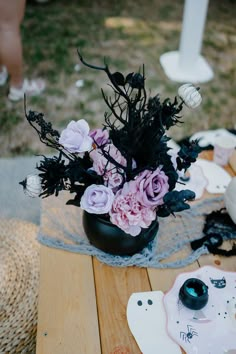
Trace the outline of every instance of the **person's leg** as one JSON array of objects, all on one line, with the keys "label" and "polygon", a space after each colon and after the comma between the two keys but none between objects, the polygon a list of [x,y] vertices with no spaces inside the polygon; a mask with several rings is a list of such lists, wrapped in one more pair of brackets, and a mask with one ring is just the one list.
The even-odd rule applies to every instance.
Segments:
[{"label": "person's leg", "polygon": [[25,0],[0,0],[0,63],[0,70],[4,66],[6,66],[10,76],[10,86],[18,88],[22,86],[23,80],[23,60],[21,39],[20,32],[20,25],[22,20],[24,16],[25,4]]},{"label": "person's leg", "polygon": [[28,80],[23,78],[23,63],[22,46],[20,32],[20,25],[24,16],[25,6],[25,0],[0,0],[0,85],[4,85],[4,67],[6,67],[10,76],[10,86],[8,98],[13,101],[17,101],[24,98],[24,94],[32,96],[40,94],[45,89],[45,82],[40,79]]}]

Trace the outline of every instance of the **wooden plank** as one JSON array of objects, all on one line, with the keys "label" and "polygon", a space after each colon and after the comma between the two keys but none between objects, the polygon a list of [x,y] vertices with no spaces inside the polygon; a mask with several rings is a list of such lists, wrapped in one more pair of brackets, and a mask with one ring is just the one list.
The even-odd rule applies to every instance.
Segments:
[{"label": "wooden plank", "polygon": [[194,263],[185,267],[181,268],[169,269],[171,268],[165,269],[158,269],[148,268],[148,273],[152,290],[154,291],[160,290],[164,292],[164,293],[168,291],[172,287],[177,276],[182,273],[186,272],[190,272],[195,270],[200,267],[199,266],[197,262],[194,262]]},{"label": "wooden plank", "polygon": [[40,270],[40,282],[38,315],[37,354],[52,354],[101,353],[100,344],[95,292],[92,262],[91,257],[58,250],[42,246],[40,258],[41,263]]},{"label": "wooden plank", "polygon": [[[172,286],[178,274],[195,270],[195,269],[199,268],[199,264],[196,262],[193,263],[185,267],[179,268],[172,268],[160,269],[148,268],[147,270],[151,287],[152,290],[160,290],[164,292],[164,293],[169,290]],[[173,262],[179,259],[184,259],[189,255],[189,251],[187,249],[183,249],[175,253],[168,259],[168,263]]]},{"label": "wooden plank", "polygon": [[[213,159],[213,150],[208,150],[201,152],[201,154],[199,155],[199,159],[200,158],[212,161]],[[236,175],[235,174],[234,170],[232,168],[230,165],[230,164],[227,165],[222,167],[232,176]]]},{"label": "wooden plank", "polygon": [[208,254],[206,255],[202,255],[199,260],[200,267],[201,266],[210,265],[226,271],[232,271],[236,272],[236,261],[235,256],[229,257],[225,257],[217,255]]},{"label": "wooden plank", "polygon": [[150,291],[150,286],[146,269],[133,267],[121,268],[107,266],[94,259],[94,270],[99,319],[102,353],[107,354],[123,353],[124,354],[132,353],[139,354],[140,351],[128,326],[126,314],[126,309],[130,295],[134,292]]},{"label": "wooden plank", "polygon": [[232,169],[236,175],[236,151],[235,149],[229,160],[229,164]]}]

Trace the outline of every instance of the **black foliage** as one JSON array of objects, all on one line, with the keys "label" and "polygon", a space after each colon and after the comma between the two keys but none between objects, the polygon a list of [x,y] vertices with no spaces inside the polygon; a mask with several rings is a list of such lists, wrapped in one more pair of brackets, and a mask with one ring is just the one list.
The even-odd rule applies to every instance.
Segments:
[{"label": "black foliage", "polygon": [[123,75],[124,74],[122,74],[119,72],[114,72],[116,73],[112,74],[112,77],[115,83],[120,86],[124,86],[125,84],[125,79]]},{"label": "black foliage", "polygon": [[222,235],[225,239],[229,239],[236,238],[236,225],[231,218],[224,207],[222,209],[215,211],[212,212],[205,217],[205,222],[203,230],[203,233],[208,234],[214,234],[218,233]]},{"label": "black foliage", "polygon": [[131,73],[126,76],[126,83],[130,85],[131,88],[136,89],[144,89],[144,80],[145,80],[143,75],[139,73]]},{"label": "black foliage", "polygon": [[66,202],[67,205],[71,205],[75,206],[80,207],[80,204],[81,198],[85,191],[86,187],[87,186],[78,185],[75,191],[76,193],[75,197],[73,198],[75,199],[71,199]]},{"label": "black foliage", "polygon": [[[126,166],[120,165],[110,154],[105,144],[98,147],[106,159],[113,164],[117,172],[121,173],[124,182],[132,180],[141,172],[145,170],[155,171],[159,166],[168,177],[169,191],[164,198],[164,204],[157,211],[158,216],[167,216],[176,212],[189,208],[187,201],[194,198],[194,193],[190,191],[174,192],[173,190],[179,177],[168,153],[169,149],[167,144],[169,139],[165,132],[182,121],[180,115],[183,105],[183,101],[179,102],[176,96],[172,102],[168,97],[162,103],[158,94],[153,97],[147,97],[145,86],[145,75],[143,66],[142,72],[130,73],[125,76],[119,72],[111,73],[107,64],[103,67],[99,67],[86,63],[79,52],[80,61],[86,66],[93,69],[104,71],[108,77],[114,94],[109,98],[102,90],[103,97],[109,111],[105,113],[105,121],[104,128],[109,131],[109,137],[112,142],[126,160]],[[86,188],[92,184],[103,184],[103,177],[99,176],[91,169],[92,163],[88,152],[82,157],[75,153],[71,153],[58,143],[60,135],[57,130],[53,129],[51,123],[46,122],[42,113],[30,111],[26,117],[31,126],[35,129],[43,143],[59,151],[59,157],[44,158],[37,167],[40,172],[43,190],[41,196],[45,197],[53,194],[58,195],[61,190],[67,190],[75,194],[74,199],[69,200],[67,204],[80,205],[80,200]],[[200,150],[196,141],[182,146],[180,150],[176,161],[178,170],[185,170],[195,161]]]},{"label": "black foliage", "polygon": [[[123,168],[127,181],[131,180],[143,170],[155,170],[158,166],[162,166],[162,168],[169,178],[171,191],[175,186],[178,176],[169,157],[167,143],[168,139],[165,133],[169,128],[179,123],[181,118],[179,115],[183,107],[183,100],[179,104],[176,96],[173,102],[168,98],[161,103],[159,95],[147,98],[145,83],[144,66],[143,73],[129,73],[126,77],[120,72],[111,73],[108,66],[99,67],[86,63],[79,52],[80,61],[85,65],[96,70],[103,70],[107,75],[111,82],[114,93],[114,97],[108,97],[103,93],[104,99],[110,111],[111,112],[105,113],[105,126],[109,131],[110,137],[113,143],[116,147],[127,160],[127,165]],[[192,162],[196,160],[197,150],[195,147],[190,146],[181,150],[178,159],[178,168],[179,170],[188,168]],[[133,169],[133,160],[136,162],[137,166]],[[120,167],[118,164],[114,163],[118,170]],[[109,161],[109,156],[106,156]]]},{"label": "black foliage", "polygon": [[183,102],[182,101],[179,105],[177,99],[175,96],[175,99],[173,103],[172,104],[169,98],[165,99],[162,105],[162,123],[164,127],[168,130],[171,126],[175,125],[178,123],[183,123],[179,120],[182,118],[178,116],[179,112],[181,112],[183,106]]},{"label": "black foliage", "polygon": [[40,113],[33,111],[30,110],[28,114],[26,112],[26,117],[31,126],[36,130],[39,136],[41,141],[47,145],[54,147],[55,146],[56,148],[60,135],[58,131],[53,129],[52,126],[51,122],[47,122],[45,121],[43,113]]},{"label": "black foliage", "polygon": [[41,182],[43,191],[40,196],[45,197],[55,194],[55,196],[58,196],[59,192],[63,190],[68,190],[72,193],[77,193],[77,200],[79,201],[84,191],[89,185],[94,184],[102,184],[102,177],[97,175],[96,172],[90,169],[92,165],[91,161],[88,154],[85,154],[83,158],[77,157],[72,161],[67,161],[67,164],[65,159],[62,159],[62,154],[60,153],[58,157],[54,156],[55,157],[49,158],[44,156],[37,168],[40,172],[39,175],[42,179]]},{"label": "black foliage", "polygon": [[158,208],[157,213],[158,216],[165,217],[175,213],[175,212],[179,212],[190,208],[189,204],[186,203],[186,201],[190,201],[194,199],[196,194],[192,191],[188,190],[183,190],[181,191],[173,191],[169,192],[164,196],[163,201],[164,199],[164,204]]},{"label": "black foliage", "polygon": [[138,73],[131,73],[126,76],[126,79],[123,74],[119,72],[116,72],[111,75],[112,82],[116,85],[121,86],[125,86],[125,84],[128,84],[131,88],[136,89],[143,89],[144,87],[144,77],[142,74]]},{"label": "black foliage", "polygon": [[236,226],[227,212],[226,207],[219,210],[213,211],[205,216],[205,222],[203,232],[205,236],[200,239],[195,240],[191,242],[191,249],[195,250],[203,246],[207,247],[208,251],[211,253],[216,254],[227,257],[236,255],[236,243],[234,242],[231,249],[227,249],[219,248],[223,243],[223,241],[228,240],[232,240],[236,238]]},{"label": "black foliage", "polygon": [[196,141],[185,141],[184,145],[183,143],[178,153],[177,162],[177,166],[178,170],[182,170],[182,169],[186,171],[191,165],[191,164],[195,162],[199,153],[201,152],[201,148],[198,143],[198,140],[194,140]]},{"label": "black foliage", "polygon": [[[180,108],[177,104],[177,99],[172,103],[165,101],[162,105],[158,95],[146,101],[146,93],[144,87],[133,99],[128,96],[126,102],[125,109],[120,109],[121,120],[116,111],[116,103],[108,105],[115,116],[116,120],[123,124],[116,125],[112,120],[112,116],[108,115],[106,120],[107,126],[110,130],[110,137],[113,143],[122,154],[126,158],[128,162],[135,160],[137,164],[137,168],[133,171],[131,167],[132,163],[128,163],[125,172],[128,177],[128,180],[133,179],[136,174],[143,170],[148,169],[153,170],[162,165],[166,174],[171,176],[171,184],[174,188],[174,184],[173,178],[177,180],[178,176],[173,167],[169,156],[167,153],[169,148],[167,146],[168,139],[165,133],[166,129],[178,123],[180,119],[175,115],[179,112]],[[124,120],[122,116],[125,116]]]},{"label": "black foliage", "polygon": [[41,178],[41,182],[43,191],[41,194],[42,197],[47,197],[54,194],[58,196],[59,192],[66,189],[67,179],[65,178],[66,174],[66,170],[67,168],[65,164],[65,160],[61,160],[61,154],[59,157],[53,156],[55,157],[49,158],[44,156],[39,165],[37,165],[37,169],[40,171],[39,175]]},{"label": "black foliage", "polygon": [[102,177],[98,175],[97,174],[96,172],[90,169],[92,166],[90,159],[88,161],[86,157],[82,159],[78,157],[75,161],[69,161],[68,166],[67,164],[66,178],[69,178],[70,182],[70,192],[74,192],[79,193],[77,192],[81,189],[78,189],[78,184],[83,185],[86,189],[89,185],[94,184],[102,184],[103,182]]}]

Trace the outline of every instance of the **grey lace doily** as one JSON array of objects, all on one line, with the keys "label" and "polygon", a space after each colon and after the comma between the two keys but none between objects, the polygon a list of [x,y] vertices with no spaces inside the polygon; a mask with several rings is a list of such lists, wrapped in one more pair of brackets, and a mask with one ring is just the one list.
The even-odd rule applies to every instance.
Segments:
[{"label": "grey lace doily", "polygon": [[214,210],[218,210],[224,206],[223,201],[223,197],[212,198],[199,202],[193,204],[191,209],[166,218],[159,218],[159,230],[154,240],[143,251],[132,256],[116,256],[108,254],[96,248],[90,244],[83,230],[82,223],[82,210],[77,207],[69,205],[65,205],[69,197],[68,193],[63,192],[57,197],[52,196],[42,200],[41,211],[41,222],[38,239],[44,245],[72,252],[95,256],[102,262],[112,266],[120,266],[118,267],[133,266],[159,268],[174,268],[183,267],[197,260],[203,254],[209,253],[205,245],[193,252],[190,246],[190,242],[203,236],[204,216]]}]

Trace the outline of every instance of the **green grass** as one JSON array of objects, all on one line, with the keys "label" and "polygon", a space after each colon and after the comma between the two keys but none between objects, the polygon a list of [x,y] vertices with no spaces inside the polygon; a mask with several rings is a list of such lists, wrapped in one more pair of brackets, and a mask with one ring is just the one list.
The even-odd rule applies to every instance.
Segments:
[{"label": "green grass", "polygon": [[16,125],[22,120],[22,116],[18,113],[16,109],[7,109],[3,107],[0,107],[1,112],[0,119],[1,134],[4,134],[8,132],[13,130]]},{"label": "green grass", "polygon": [[[42,96],[27,99],[27,108],[43,112],[49,121],[61,129],[72,119],[86,118],[92,127],[101,126],[106,108],[101,95],[101,87],[106,91],[108,80],[104,72],[92,70],[82,66],[79,72],[74,71],[74,65],[80,62],[76,51],[78,48],[89,63],[102,66],[106,56],[112,72],[121,71],[125,74],[138,70],[145,64],[147,92],[153,94],[160,92],[161,99],[167,97],[174,98],[179,85],[167,79],[159,63],[159,58],[162,53],[177,49],[179,45],[183,7],[183,0],[135,0],[123,0],[112,2],[107,0],[95,1],[79,0],[81,1],[53,0],[44,6],[32,1],[27,2],[25,18],[22,27],[22,39],[25,63],[25,75],[30,78],[41,77],[46,80],[47,88]],[[173,137],[180,138],[184,135],[189,135],[198,130],[222,127],[232,128],[235,123],[236,72],[235,67],[235,30],[236,2],[232,0],[210,1],[203,45],[203,54],[214,68],[215,76],[213,81],[200,85],[203,98],[202,107],[196,111],[184,110],[184,123],[180,128],[174,129]],[[25,120],[23,102],[10,104],[6,98],[7,89],[3,88],[0,95],[0,147],[2,156],[33,153],[41,147],[33,148],[30,139],[26,138],[21,141],[18,136],[25,134],[27,124],[21,123]],[[74,83],[80,79],[84,80],[84,87],[77,89]],[[6,146],[9,140],[11,146]]]}]

